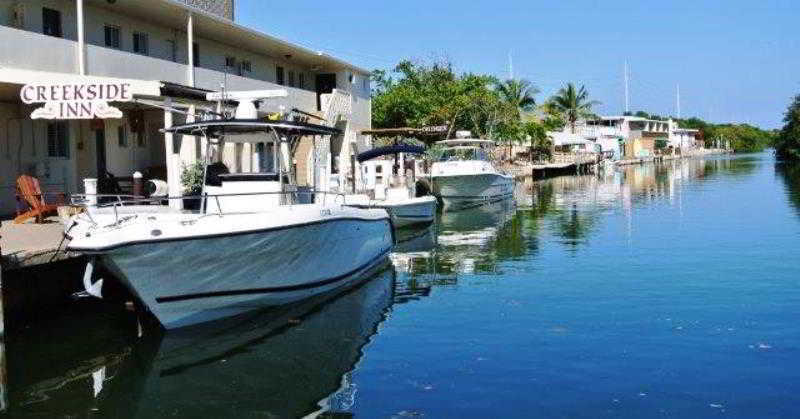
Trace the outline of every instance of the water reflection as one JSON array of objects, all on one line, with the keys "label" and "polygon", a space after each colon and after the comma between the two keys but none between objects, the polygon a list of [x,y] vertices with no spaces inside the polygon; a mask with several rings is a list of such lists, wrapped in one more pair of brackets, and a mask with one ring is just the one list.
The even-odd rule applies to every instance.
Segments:
[{"label": "water reflection", "polygon": [[90,415],[112,417],[192,417],[259,416],[268,417],[335,416],[352,408],[356,391],[350,375],[393,300],[395,270],[389,267],[362,286],[330,301],[331,296],[284,309],[256,315],[250,318],[193,330],[135,339],[135,329],[118,318],[99,324],[84,317],[71,318],[73,323],[60,325],[45,336],[40,331],[34,341],[21,340],[10,348],[13,369],[9,371],[11,415],[15,417],[81,417]]},{"label": "water reflection", "polygon": [[[193,331],[138,337],[134,314],[110,310],[90,310],[9,339],[7,346],[8,414],[13,417],[206,417],[235,416],[294,417],[307,415],[322,417],[350,417],[360,394],[353,374],[367,346],[393,306],[430,298],[436,287],[453,286],[472,274],[499,278],[510,269],[528,272],[556,249],[573,253],[597,244],[600,231],[611,215],[631,219],[636,212],[657,206],[682,205],[686,188],[697,188],[721,175],[737,178],[751,175],[763,161],[762,157],[747,156],[729,159],[685,160],[656,165],[632,166],[585,176],[567,176],[534,183],[518,193],[518,202],[507,201],[459,212],[444,213],[433,227],[400,231],[391,266],[361,287],[338,297],[328,296],[299,305]],[[787,194],[800,216],[800,168],[777,167],[776,171],[785,183]]]},{"label": "water reflection", "polygon": [[775,165],[776,174],[782,179],[785,186],[787,196],[790,203],[800,216],[800,166],[783,163],[780,163]]}]

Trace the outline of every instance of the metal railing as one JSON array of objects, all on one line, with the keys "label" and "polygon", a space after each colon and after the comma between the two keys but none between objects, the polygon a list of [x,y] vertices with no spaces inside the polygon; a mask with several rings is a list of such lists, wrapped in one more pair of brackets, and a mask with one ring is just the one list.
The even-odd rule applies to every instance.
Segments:
[{"label": "metal railing", "polygon": [[[198,208],[188,210],[192,213],[211,216],[240,215],[261,213],[263,211],[235,211],[227,212],[223,211],[220,199],[242,197],[252,197],[256,196],[273,197],[277,195],[281,197],[279,206],[309,205],[315,203],[318,196],[322,197],[322,206],[328,205],[329,196],[333,196],[333,204],[348,206],[346,193],[310,190],[312,191],[288,191],[221,194],[209,194],[189,196],[169,197],[145,197],[130,195],[108,194],[74,194],[69,197],[72,205],[87,208],[86,214],[96,226],[97,222],[93,219],[89,208],[113,209],[115,224],[120,224],[120,210],[125,207],[142,206],[164,206],[169,202],[178,200],[184,203],[188,202],[199,202]],[[216,210],[209,211],[209,201],[216,205]],[[265,206],[263,213],[269,208],[274,208],[274,205]],[[310,197],[304,201],[299,200],[301,196]],[[99,202],[102,200],[109,200],[112,202]]]}]

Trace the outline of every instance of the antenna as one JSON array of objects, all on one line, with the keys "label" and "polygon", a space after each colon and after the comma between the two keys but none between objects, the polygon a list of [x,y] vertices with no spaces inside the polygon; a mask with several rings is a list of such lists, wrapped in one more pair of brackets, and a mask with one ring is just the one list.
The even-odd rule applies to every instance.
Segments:
[{"label": "antenna", "polygon": [[625,105],[625,113],[630,113],[630,108],[629,85],[629,73],[628,62],[626,59],[624,66],[624,83]]},{"label": "antenna", "polygon": [[509,56],[508,54],[509,64],[509,80],[513,80],[514,76],[513,67],[513,58],[511,50],[509,50]]}]

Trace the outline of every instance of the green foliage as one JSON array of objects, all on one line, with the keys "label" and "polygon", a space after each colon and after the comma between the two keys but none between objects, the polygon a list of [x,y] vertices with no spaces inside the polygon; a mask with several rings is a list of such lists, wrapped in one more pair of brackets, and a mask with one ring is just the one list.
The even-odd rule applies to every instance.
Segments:
[{"label": "green foliage", "polygon": [[443,156],[445,152],[446,147],[442,145],[437,144],[433,144],[426,149],[426,158],[431,161],[440,161]]},{"label": "green foliage", "polygon": [[181,176],[181,183],[184,189],[184,195],[189,196],[197,196],[201,194],[203,189],[204,176],[205,172],[204,163],[200,161],[197,161],[191,164],[183,166]]},{"label": "green foliage", "polygon": [[497,83],[496,79],[490,76],[470,74],[456,75],[450,63],[417,64],[404,60],[395,67],[394,72],[399,77],[393,78],[384,71],[374,71],[372,76],[375,83],[373,94],[373,124],[375,128],[419,127],[443,125],[448,126],[447,136],[457,130],[472,130],[477,135],[483,135],[491,131],[497,120],[502,114],[499,95],[490,88]]},{"label": "green foliage", "polygon": [[542,159],[546,159],[550,157],[552,153],[552,148],[553,144],[547,134],[548,128],[542,123],[534,121],[529,121],[523,124],[523,130],[527,136],[528,140],[530,144],[531,152],[530,156],[532,161],[537,158]]},{"label": "green foliage", "polygon": [[800,161],[800,95],[797,94],[788,108],[784,118],[785,125],[779,132],[775,141],[776,154],[782,159],[795,162]]},{"label": "green foliage", "polygon": [[565,87],[560,89],[555,96],[550,99],[552,110],[563,117],[569,124],[574,134],[575,126],[578,120],[582,118],[586,118],[592,116],[591,108],[600,102],[589,100],[588,92],[583,84],[579,89],[572,83],[568,83]]},{"label": "green foliage", "polygon": [[738,152],[758,152],[773,145],[774,139],[774,133],[746,124],[714,124],[695,117],[687,119],[677,119],[676,121],[681,128],[692,129],[696,129],[700,131],[701,138],[705,140],[707,147],[713,147],[718,139],[724,146],[728,141],[732,149]]},{"label": "green foliage", "polygon": [[374,81],[373,98],[373,127],[378,128],[419,127],[440,125],[448,127],[447,133],[438,138],[434,137],[425,139],[430,143],[449,137],[457,130],[469,130],[477,137],[499,138],[509,144],[522,141],[527,138],[522,128],[522,120],[524,115],[534,110],[536,104],[535,95],[540,91],[528,80],[510,80],[500,81],[491,76],[466,73],[457,76],[450,63],[442,62],[429,65],[403,61],[396,66],[391,74],[381,70],[374,71],[372,75]]}]

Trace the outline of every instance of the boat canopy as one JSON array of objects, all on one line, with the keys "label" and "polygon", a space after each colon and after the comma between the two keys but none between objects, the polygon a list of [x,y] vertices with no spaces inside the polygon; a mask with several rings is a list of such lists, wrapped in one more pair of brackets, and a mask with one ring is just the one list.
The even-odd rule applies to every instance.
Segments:
[{"label": "boat canopy", "polygon": [[[329,136],[341,134],[341,130],[332,127],[302,122],[284,121],[242,120],[231,119],[227,120],[215,120],[195,122],[163,129],[161,131],[167,133],[195,136],[202,135],[215,138],[240,135],[243,142],[263,142],[263,139],[254,138],[246,134],[275,133],[285,136]],[[230,141],[231,137],[225,140]]]},{"label": "boat canopy", "polygon": [[488,147],[496,145],[495,141],[491,140],[473,139],[454,139],[450,140],[445,140],[435,143],[449,147]]},{"label": "boat canopy", "polygon": [[359,163],[387,155],[393,155],[401,153],[416,154],[423,154],[427,151],[424,147],[407,144],[397,144],[397,145],[375,148],[357,155],[357,159]]}]

